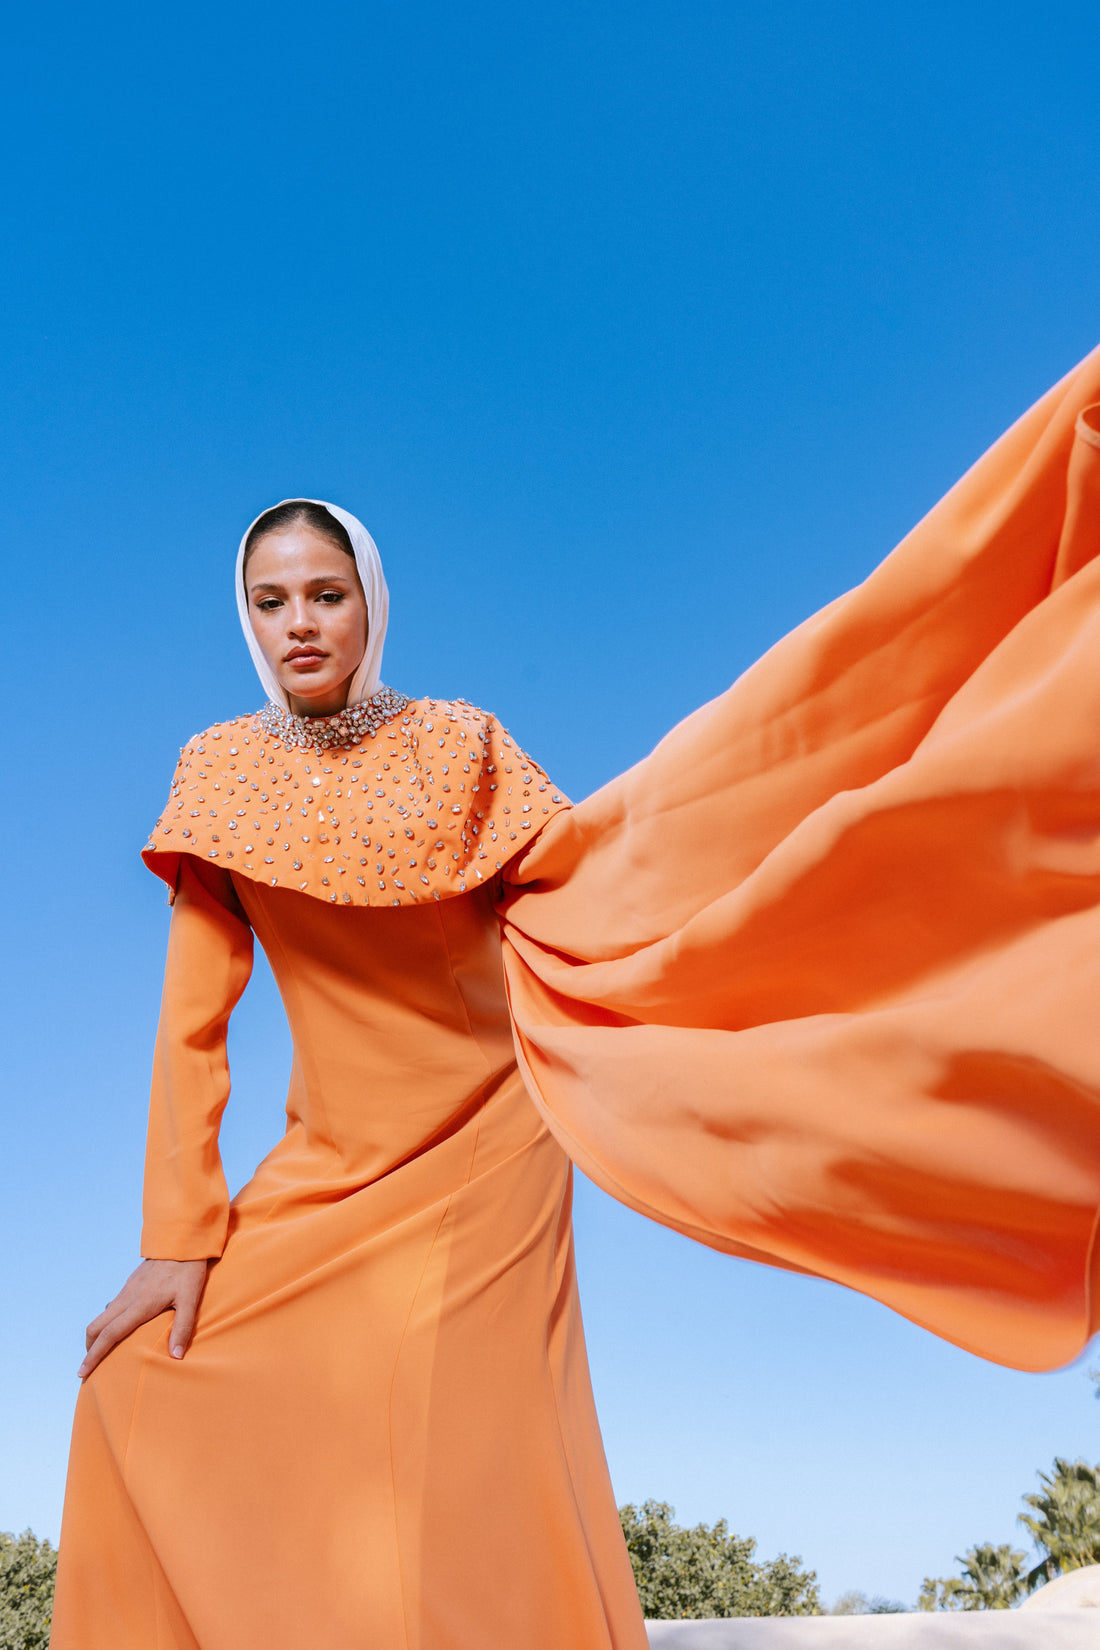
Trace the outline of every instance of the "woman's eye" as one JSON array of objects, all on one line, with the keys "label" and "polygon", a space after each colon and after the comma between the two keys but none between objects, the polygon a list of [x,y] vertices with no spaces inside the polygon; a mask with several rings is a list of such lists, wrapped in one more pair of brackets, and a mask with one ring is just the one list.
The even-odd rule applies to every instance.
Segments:
[{"label": "woman's eye", "polygon": [[319,594],[318,600],[328,605],[335,605],[341,602],[344,598],[342,592],[334,591],[326,591]]},{"label": "woman's eye", "polygon": [[280,604],[278,598],[271,597],[260,600],[255,604],[260,612],[270,612],[275,610]]}]

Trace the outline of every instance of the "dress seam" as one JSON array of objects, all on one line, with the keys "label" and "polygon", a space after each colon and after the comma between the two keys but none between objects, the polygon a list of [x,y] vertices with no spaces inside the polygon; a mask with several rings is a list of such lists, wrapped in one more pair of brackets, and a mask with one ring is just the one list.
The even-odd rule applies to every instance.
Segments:
[{"label": "dress seam", "polygon": [[[555,1311],[552,1311],[547,1326],[547,1332],[543,1341],[543,1352],[550,1390],[552,1394],[555,1422],[578,1527],[586,1532],[585,1549],[589,1572],[602,1612],[604,1633],[608,1650],[613,1650],[607,1614],[607,1602],[600,1584],[600,1577],[587,1538],[587,1522],[578,1492],[573,1463],[568,1447],[569,1430],[563,1422],[558,1386],[550,1353],[549,1332],[555,1320]],[[568,1268],[560,1266],[555,1255],[555,1310],[560,1302]],[[572,1190],[572,1165],[570,1165],[567,1184]],[[569,1224],[571,1233],[571,1199],[570,1195]],[[579,1312],[579,1299],[574,1302]]]},{"label": "dress seam", "polygon": [[434,909],[453,987],[461,1007],[468,1034],[477,1047],[486,1067],[488,1078],[495,1074],[495,1069],[475,1029],[468,1004],[459,982],[447,930],[442,911],[438,905]]},{"label": "dress seam", "polygon": [[411,1320],[444,1224],[449,1213],[454,1195],[453,1191],[448,1196],[433,1233],[415,1286],[413,1290],[393,1361],[387,1404],[387,1451],[389,1466],[391,1500],[405,1650],[409,1650],[410,1638],[406,1581],[402,1565],[402,1546],[399,1533],[398,1497],[394,1462],[395,1456],[393,1430],[393,1403],[399,1367]]},{"label": "dress seam", "polygon": [[[402,1566],[402,1545],[399,1534],[400,1523],[395,1468],[395,1454],[393,1432],[393,1403],[399,1367],[413,1313],[455,1196],[460,1188],[456,1187],[447,1197],[413,1291],[393,1362],[387,1405],[387,1436],[391,1497],[405,1645],[408,1650],[411,1642],[407,1604],[408,1592]],[[453,985],[461,1007],[469,1035],[476,1044],[487,1068],[487,1080],[492,1080],[494,1069],[474,1029],[468,1006],[458,981],[445,924],[438,908],[436,915]],[[472,1180],[480,1138],[483,1107],[477,1111],[464,1186],[469,1186]]]},{"label": "dress seam", "polygon": [[142,1361],[131,1404],[124,1446],[121,1454],[120,1469],[125,1484],[128,1467],[128,1461],[137,1413],[143,1393],[152,1352],[150,1347]]},{"label": "dress seam", "polygon": [[[292,993],[299,1011],[298,1023],[308,1023],[308,1016],[303,1014],[296,973],[289,956],[273,922],[267,921],[265,926],[284,965],[287,994]],[[323,1084],[314,1084],[310,1090],[310,1110],[316,1105],[323,1119],[326,1143],[337,1152],[335,1137],[324,1096]],[[295,1060],[299,1053],[298,1042],[291,1031],[292,1055],[292,1074]],[[283,1012],[289,1029],[294,1023],[288,1004],[283,1000]],[[254,933],[266,955],[267,947],[250,918]],[[283,985],[277,980],[279,995],[283,997]]]},{"label": "dress seam", "polygon": [[[147,1536],[145,1547],[145,1554],[150,1580],[155,1640],[152,1650],[159,1650],[166,1641],[163,1633],[164,1619],[162,1589],[167,1587],[182,1615],[182,1606],[172,1587],[152,1545]],[[134,1392],[125,1439],[119,1462],[119,1471],[125,1493],[133,1500],[127,1477],[129,1455],[139,1408],[154,1352],[153,1347],[145,1350]]]}]

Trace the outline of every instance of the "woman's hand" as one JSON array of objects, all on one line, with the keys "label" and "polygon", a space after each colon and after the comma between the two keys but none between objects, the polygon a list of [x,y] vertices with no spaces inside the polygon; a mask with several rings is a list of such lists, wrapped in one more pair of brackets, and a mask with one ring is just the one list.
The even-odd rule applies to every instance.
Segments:
[{"label": "woman's hand", "polygon": [[112,1348],[142,1324],[169,1310],[175,1311],[168,1349],[173,1357],[182,1358],[192,1338],[198,1308],[205,1285],[208,1268],[207,1260],[145,1259],[131,1275],[121,1291],[86,1328],[87,1354],[77,1374],[84,1380]]}]

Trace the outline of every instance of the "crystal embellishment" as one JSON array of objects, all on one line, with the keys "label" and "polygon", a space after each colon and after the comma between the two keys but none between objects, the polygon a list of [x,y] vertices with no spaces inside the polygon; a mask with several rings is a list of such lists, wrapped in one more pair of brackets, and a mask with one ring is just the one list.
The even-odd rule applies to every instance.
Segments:
[{"label": "crystal embellishment", "polygon": [[[147,864],[167,855],[166,881],[174,880],[173,862],[181,853],[198,855],[235,874],[342,905],[392,906],[446,899],[490,881],[510,857],[523,849],[550,814],[569,804],[488,714],[463,701],[414,700],[382,688],[375,695],[331,718],[297,718],[274,706],[198,733],[181,752],[168,808],[146,850]],[[273,853],[255,852],[263,844]]]},{"label": "crystal embellishment", "polygon": [[269,701],[258,715],[265,733],[291,748],[320,751],[351,745],[366,740],[404,711],[410,702],[409,698],[388,687],[381,687],[375,694],[329,717],[299,717]]}]

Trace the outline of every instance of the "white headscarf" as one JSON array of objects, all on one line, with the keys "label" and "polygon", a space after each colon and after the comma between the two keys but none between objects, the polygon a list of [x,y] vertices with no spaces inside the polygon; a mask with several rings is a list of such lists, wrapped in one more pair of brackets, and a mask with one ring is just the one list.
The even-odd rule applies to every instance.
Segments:
[{"label": "white headscarf", "polygon": [[[319,505],[347,529],[354,552],[356,565],[365,596],[368,619],[368,636],[366,650],[349,686],[348,705],[352,705],[376,693],[381,685],[381,661],[388,620],[388,591],[377,547],[369,532],[353,515],[326,501],[309,499],[300,501]],[[260,519],[259,515],[250,525],[241,540],[236,563],[236,590],[239,616],[247,645],[263,686],[270,700],[285,710],[290,709],[286,694],[267,661],[253,631],[244,581],[244,553],[249,534]],[[285,499],[282,503],[300,502]]]}]

